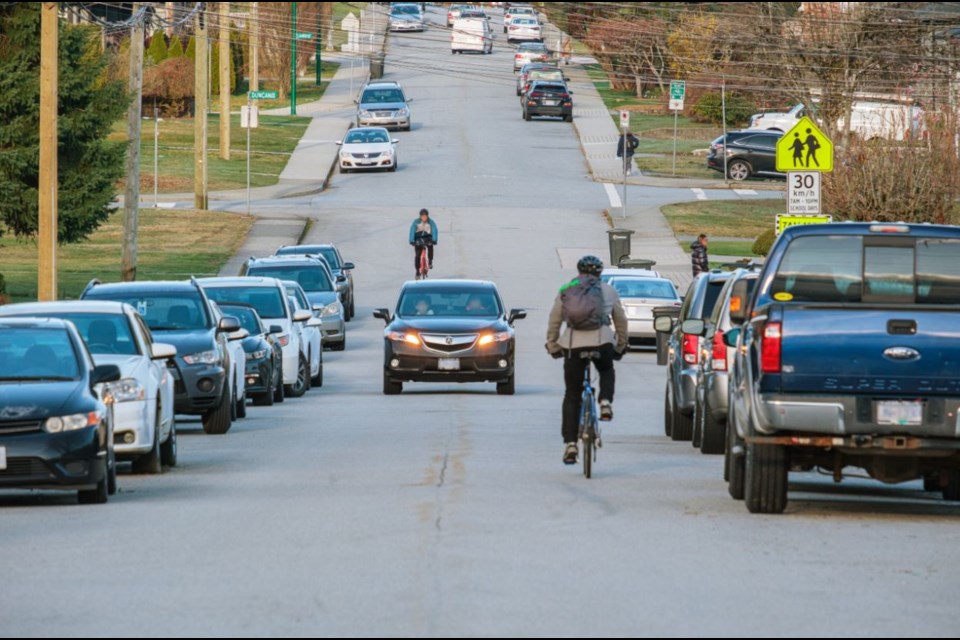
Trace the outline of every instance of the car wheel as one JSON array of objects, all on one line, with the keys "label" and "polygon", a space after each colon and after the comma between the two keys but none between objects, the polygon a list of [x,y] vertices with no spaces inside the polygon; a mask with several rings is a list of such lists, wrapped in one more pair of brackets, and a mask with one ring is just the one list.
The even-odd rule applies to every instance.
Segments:
[{"label": "car wheel", "polygon": [[161,458],[162,464],[174,468],[177,464],[177,431],[175,417],[171,424],[170,432],[166,441],[161,446]]},{"label": "car wheel", "polygon": [[108,484],[109,471],[106,467],[108,461],[104,460],[103,463],[105,465],[103,477],[93,490],[84,490],[78,491],[78,500],[80,504],[102,504],[108,502],[109,490]]},{"label": "car wheel", "polygon": [[950,501],[960,501],[960,470],[954,469],[943,472],[946,476],[946,482],[942,486],[942,494],[944,499]]},{"label": "car wheel", "polygon": [[254,406],[273,406],[275,398],[275,393],[274,389],[271,389],[266,392],[254,395],[252,398]]},{"label": "car wheel", "polygon": [[572,123],[573,119],[573,118],[572,114],[568,115],[565,115],[563,118],[565,122]]},{"label": "car wheel", "polygon": [[692,418],[693,426],[691,442],[692,446],[699,449],[701,443],[703,414],[702,401],[700,397],[702,390],[702,386],[698,385],[693,415]]},{"label": "car wheel", "polygon": [[669,401],[671,393],[670,385],[667,383],[664,399],[664,429],[665,435],[669,437],[672,436],[673,426],[673,412]]},{"label": "car wheel", "polygon": [[745,473],[745,492],[744,496],[747,508],[752,513],[778,514],[783,512],[787,504],[788,457],[786,448],[778,445],[760,445],[747,443],[746,448]]},{"label": "car wheel", "polygon": [[339,173],[344,174],[350,173],[349,172],[349,170],[341,165],[340,167],[339,165]]},{"label": "car wheel", "polygon": [[282,383],[282,379],[278,379],[275,384],[273,391],[273,399],[275,403],[283,403],[285,399],[285,389]]},{"label": "car wheel", "polygon": [[114,452],[111,450],[108,455],[109,463],[107,485],[108,495],[115,495],[118,489],[117,474],[117,464]]},{"label": "car wheel", "polygon": [[354,295],[351,295],[349,309],[349,313],[351,317],[355,317],[356,313],[355,312],[355,302],[353,296]]},{"label": "car wheel", "polygon": [[523,113],[523,117],[525,121],[529,121],[528,122],[532,120],[532,116],[529,112],[525,110]]},{"label": "car wheel", "polygon": [[712,415],[712,411],[707,398],[704,398],[702,405],[701,436],[700,449],[703,454],[719,454],[723,453],[726,440],[726,426],[725,422],[716,420]]},{"label": "car wheel", "polygon": [[231,421],[236,421],[238,418],[237,409],[237,405],[235,400],[236,396],[236,391],[235,387],[231,387],[231,400],[230,415]]},{"label": "car wheel", "polygon": [[203,429],[205,433],[218,435],[227,433],[231,426],[232,422],[230,417],[233,404],[229,391],[225,388],[223,396],[219,407],[206,413],[203,417]]},{"label": "car wheel", "polygon": [[331,344],[330,351],[337,351],[341,352],[345,350],[346,344],[346,337],[339,343]]},{"label": "car wheel", "polygon": [[323,387],[323,364],[321,360],[321,362],[316,376],[312,377],[311,383],[313,387]]},{"label": "car wheel", "polygon": [[687,441],[692,439],[693,431],[693,416],[684,414],[676,408],[675,403],[672,409],[673,414],[671,439],[675,441]]},{"label": "car wheel", "polygon": [[241,398],[237,402],[237,407],[236,411],[239,418],[247,418],[247,410],[246,403],[247,399],[245,391]]},{"label": "car wheel", "polygon": [[509,395],[511,396],[515,394],[515,374],[510,376],[507,380],[503,382],[497,383],[496,390],[498,395]]},{"label": "car wheel", "polygon": [[285,385],[285,395],[296,398],[302,397],[307,392],[309,381],[309,373],[308,364],[301,353],[299,360],[298,375],[296,384]]},{"label": "car wheel", "polygon": [[[155,425],[153,436],[153,446],[149,452],[140,456],[133,461],[132,466],[133,472],[139,474],[158,474],[162,472],[162,467],[159,437],[159,428]],[[159,407],[158,409],[158,417],[159,415]]]},{"label": "car wheel", "polygon": [[389,172],[396,172],[397,170],[398,163],[395,161],[394,162],[388,169]]},{"label": "car wheel", "polygon": [[734,447],[742,444],[738,442],[735,430],[732,425],[728,431],[728,438],[726,454],[726,459],[728,490],[729,495],[736,500],[743,500],[745,491],[745,456],[742,454],[733,454]]},{"label": "car wheel", "polygon": [[731,179],[735,181],[743,181],[750,177],[751,173],[750,167],[745,161],[739,160],[733,160],[728,166],[728,174]]},{"label": "car wheel", "polygon": [[398,382],[391,380],[384,372],[383,383],[383,395],[397,395],[401,393],[403,385],[402,382]]}]

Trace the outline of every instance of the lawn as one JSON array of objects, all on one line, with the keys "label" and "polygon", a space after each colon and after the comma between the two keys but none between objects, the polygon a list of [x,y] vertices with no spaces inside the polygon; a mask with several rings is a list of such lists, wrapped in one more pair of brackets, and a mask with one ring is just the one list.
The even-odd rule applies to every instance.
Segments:
[{"label": "lawn", "polygon": [[[251,187],[275,185],[280,174],[310,122],[310,118],[282,116],[260,116],[259,127],[251,131]],[[194,122],[192,118],[160,120],[160,136],[158,148],[159,162],[159,193],[193,192],[194,170]],[[246,186],[246,130],[239,127],[239,114],[231,115],[231,159],[227,161],[219,159],[219,114],[211,114],[208,119],[208,187],[210,191],[241,188]],[[154,122],[144,122],[141,140],[141,193],[146,196],[153,192]],[[125,124],[121,122],[114,127],[113,139],[126,139]]]},{"label": "lawn", "polygon": [[[321,61],[321,75],[322,81],[320,85],[316,85],[314,65],[310,66],[305,75],[298,78],[297,87],[297,105],[318,100],[322,97],[330,81],[340,67],[340,63]],[[235,95],[231,96],[231,112],[239,112],[240,108],[248,104],[247,93],[249,86],[245,79]],[[282,99],[274,100],[260,100],[254,101],[261,111],[274,108],[289,107],[290,103],[289,94]],[[217,96],[212,96],[210,106],[212,112],[219,112],[219,100]],[[260,89],[273,90],[277,89],[275,83],[261,81]]]},{"label": "lawn", "polygon": [[[216,275],[229,258],[239,250],[253,222],[253,217],[239,214],[151,208],[141,210],[138,250],[138,280],[185,279],[192,275],[201,276]],[[58,254],[59,298],[76,300],[90,279],[98,278],[106,282],[119,281],[123,214],[117,210],[87,241],[61,247]],[[37,288],[37,247],[34,241],[21,241],[5,235],[0,241],[0,273],[5,277],[8,295],[14,302],[35,300]]]},{"label": "lawn", "polygon": [[[785,202],[781,199],[758,199],[756,200],[725,200],[699,201],[667,205],[660,210],[667,219],[676,235],[697,235],[701,233],[716,237],[744,238],[744,242],[735,242],[728,246],[721,242],[714,241],[710,242],[710,252],[720,255],[750,255],[750,251],[743,253],[743,248],[752,245],[752,240],[766,230],[773,228],[776,214],[785,212]],[[689,251],[689,242],[681,242],[681,246]]]}]

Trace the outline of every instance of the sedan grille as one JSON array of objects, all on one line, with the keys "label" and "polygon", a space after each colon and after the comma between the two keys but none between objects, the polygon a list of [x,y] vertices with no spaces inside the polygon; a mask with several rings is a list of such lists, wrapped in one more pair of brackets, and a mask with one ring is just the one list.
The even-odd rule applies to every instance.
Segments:
[{"label": "sedan grille", "polygon": [[33,421],[8,421],[0,422],[0,434],[5,435],[10,435],[24,433],[34,433],[42,430],[42,421],[31,420]]},{"label": "sedan grille", "polygon": [[379,118],[390,117],[396,115],[396,111],[378,111],[374,112],[375,117],[381,117]]},{"label": "sedan grille", "polygon": [[446,353],[455,353],[470,350],[475,344],[478,338],[478,334],[448,335],[422,334],[421,338],[426,349]]},{"label": "sedan grille", "polygon": [[377,152],[375,153],[355,153],[351,154],[353,158],[360,159],[369,159],[376,158],[380,157],[381,153]]},{"label": "sedan grille", "polygon": [[23,476],[42,476],[48,474],[48,470],[46,465],[40,458],[9,458],[7,461],[7,468],[4,470],[0,470],[0,477]]}]

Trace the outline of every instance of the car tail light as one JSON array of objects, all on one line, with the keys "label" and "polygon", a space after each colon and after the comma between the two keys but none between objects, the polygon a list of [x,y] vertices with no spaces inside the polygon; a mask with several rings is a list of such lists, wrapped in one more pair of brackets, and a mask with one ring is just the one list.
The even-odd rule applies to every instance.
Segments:
[{"label": "car tail light", "polygon": [[727,347],[723,340],[724,334],[723,330],[717,329],[714,335],[712,353],[712,368],[716,371],[727,371]]},{"label": "car tail light", "polygon": [[515,59],[521,59],[523,57],[521,53],[517,53],[516,55],[515,53]]},{"label": "car tail light", "polygon": [[536,91],[535,91],[531,93],[529,97],[532,98],[542,98],[543,96],[542,92]]},{"label": "car tail light", "polygon": [[510,27],[509,25],[509,30],[515,30],[519,27],[512,25]]},{"label": "car tail light", "polygon": [[696,364],[698,361],[698,356],[699,336],[690,334],[684,334],[683,337],[682,349],[683,359],[686,364]]},{"label": "car tail light", "polygon": [[565,101],[569,101],[571,100],[571,96],[568,94],[563,94],[561,97],[561,99]]},{"label": "car tail light", "polygon": [[780,322],[769,322],[764,326],[761,344],[761,369],[762,373],[775,374],[781,373],[781,358],[782,352],[781,348],[782,326]]}]

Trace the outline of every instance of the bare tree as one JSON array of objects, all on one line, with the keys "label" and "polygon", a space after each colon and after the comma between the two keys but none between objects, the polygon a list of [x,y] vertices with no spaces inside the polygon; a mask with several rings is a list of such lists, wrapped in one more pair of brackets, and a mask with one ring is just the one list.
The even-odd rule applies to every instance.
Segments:
[{"label": "bare tree", "polygon": [[[276,83],[281,99],[291,90],[291,64],[292,56],[291,43],[294,36],[292,25],[292,2],[266,2],[259,5],[260,32],[260,52],[261,66],[263,77]],[[302,2],[297,5],[297,30],[312,31],[316,28],[320,3]],[[301,41],[297,43],[297,56],[296,67],[298,76],[305,71],[315,50],[318,39],[314,37],[313,41]]]},{"label": "bare tree", "polygon": [[659,17],[638,18],[608,18],[597,21],[590,27],[587,42],[610,78],[611,84],[616,88],[623,89],[632,88],[638,97],[642,97],[647,84],[656,83],[661,91],[665,91],[665,74],[668,68],[666,40],[667,24]]}]

